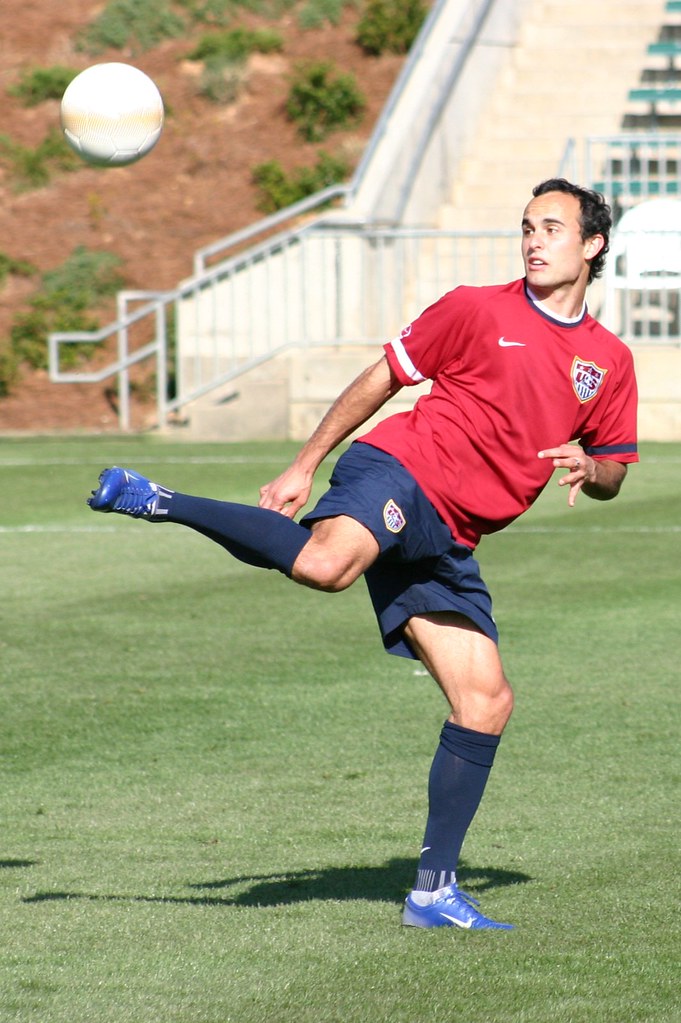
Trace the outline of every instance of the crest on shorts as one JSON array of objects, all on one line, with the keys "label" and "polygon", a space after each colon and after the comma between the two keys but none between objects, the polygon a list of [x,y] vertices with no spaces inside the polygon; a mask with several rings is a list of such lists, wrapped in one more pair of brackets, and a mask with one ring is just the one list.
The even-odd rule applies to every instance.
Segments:
[{"label": "crest on shorts", "polygon": [[576,356],[573,361],[571,372],[571,376],[573,387],[578,398],[583,403],[595,398],[608,370],[598,367],[595,363],[581,359]]},{"label": "crest on shorts", "polygon": [[390,499],[386,504],[383,510],[383,516],[386,527],[391,533],[398,533],[403,529],[406,524],[406,520],[402,511],[394,500]]}]

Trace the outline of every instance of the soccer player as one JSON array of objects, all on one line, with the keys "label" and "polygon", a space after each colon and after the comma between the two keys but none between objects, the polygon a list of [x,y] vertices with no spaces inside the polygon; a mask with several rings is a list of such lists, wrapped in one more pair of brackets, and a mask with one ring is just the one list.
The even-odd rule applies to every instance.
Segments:
[{"label": "soccer player", "polygon": [[[556,469],[568,470],[559,479],[572,507],[580,491],[599,501],[617,496],[630,463],[638,460],[636,438],[636,386],[630,350],[589,315],[585,302],[587,285],[602,273],[611,225],[610,212],[602,196],[560,178],[537,185],[521,219],[524,278],[500,286],[454,288],[385,345],[383,354],[340,395],[288,469],[261,489],[259,508],[190,496],[169,490],[128,469],[105,469],[89,502],[93,510],[182,524],[199,531],[245,562],[282,571],[295,582],[324,591],[340,591],[364,575],[388,652],[421,660],[440,687],[450,707],[429,774],[427,823],[414,886],[405,903],[402,921],[408,926],[508,929],[512,926],[486,917],[457,885],[456,870],[462,843],[482,797],[499,741],[512,710],[513,696],[501,662],[491,599],[472,554],[481,536],[504,528],[534,503]],[[360,437],[338,460],[328,490],[298,524],[292,518],[308,501],[314,474],[323,459],[401,388],[429,379],[433,387],[410,411],[391,416]]]}]

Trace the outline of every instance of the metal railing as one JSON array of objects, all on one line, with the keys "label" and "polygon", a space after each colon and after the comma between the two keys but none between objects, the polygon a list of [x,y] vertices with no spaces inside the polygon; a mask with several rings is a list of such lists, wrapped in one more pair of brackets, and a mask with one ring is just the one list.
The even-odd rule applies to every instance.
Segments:
[{"label": "metal railing", "polygon": [[646,220],[637,216],[632,226],[631,213],[644,213],[642,204],[651,199],[681,200],[681,133],[659,132],[626,132],[613,136],[589,136],[580,145],[574,140],[568,141],[559,172],[578,180],[604,194],[612,208],[615,227],[602,284],[603,298],[602,321],[632,347],[653,344],[677,347],[681,345],[681,234],[676,202],[664,206],[661,213]]},{"label": "metal railing", "polygon": [[681,134],[662,132],[644,133],[620,133],[614,136],[592,136],[585,139],[580,146],[574,139],[568,140],[559,171],[566,176],[578,180],[604,194],[612,207],[615,224],[629,208],[646,199],[660,197],[681,198]]},{"label": "metal railing", "polygon": [[[154,295],[130,291],[119,294],[118,321],[95,333],[53,334],[49,340],[51,379],[64,382],[101,382],[114,374],[118,381],[119,420],[122,431],[130,428],[130,370],[150,358],[155,362],[158,425],[165,424],[169,415],[289,348],[386,341],[419,312],[456,284],[482,285],[512,279],[521,273],[517,231],[460,231],[382,227],[321,218],[295,230],[287,230],[214,265],[206,266],[211,251],[201,253],[203,271],[172,291]],[[666,287],[660,300],[660,277],[638,280],[635,307],[649,310],[645,317],[615,317],[607,324],[633,346],[650,342],[680,345],[677,286]],[[60,346],[82,342],[103,341],[116,338],[116,360],[98,370],[60,370]],[[181,339],[174,352],[174,389],[170,395],[167,355],[175,337]],[[662,303],[665,317],[650,314]]]},{"label": "metal railing", "polygon": [[[150,296],[137,290],[119,293],[118,321],[94,333],[52,334],[49,341],[53,381],[98,383],[115,374],[118,381],[119,418],[121,429],[130,429],[130,368],[146,359],[155,359],[158,423],[165,423],[170,414],[286,350],[317,345],[381,343],[397,333],[406,322],[456,284],[484,284],[512,278],[520,272],[517,231],[484,232],[378,227],[321,220],[269,239],[211,267],[174,290]],[[117,360],[100,369],[70,371],[59,368],[60,346],[116,338]],[[174,333],[183,340],[176,348],[174,394],[169,395],[167,358]]]}]

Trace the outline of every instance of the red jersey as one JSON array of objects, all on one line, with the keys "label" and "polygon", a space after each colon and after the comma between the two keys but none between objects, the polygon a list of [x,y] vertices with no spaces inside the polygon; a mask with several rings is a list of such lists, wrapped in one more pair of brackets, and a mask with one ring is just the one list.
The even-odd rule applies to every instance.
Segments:
[{"label": "red jersey", "polygon": [[537,458],[539,451],[577,439],[590,457],[627,463],[638,461],[636,437],[637,393],[631,351],[585,311],[579,320],[567,323],[551,317],[529,298],[523,279],[501,286],[456,288],[430,307],[384,348],[393,373],[404,386],[432,380],[430,394],[420,397],[411,411],[390,416],[360,439],[393,455],[411,472],[451,530],[454,539],[474,549],[481,536],[504,528],[536,500],[554,471],[551,460]]}]

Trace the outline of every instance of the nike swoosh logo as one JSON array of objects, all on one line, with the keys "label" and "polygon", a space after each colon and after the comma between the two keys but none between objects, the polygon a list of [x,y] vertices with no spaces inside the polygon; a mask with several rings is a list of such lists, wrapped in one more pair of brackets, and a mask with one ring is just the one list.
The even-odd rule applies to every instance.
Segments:
[{"label": "nike swoosh logo", "polygon": [[506,340],[503,336],[498,339],[498,345],[501,347],[523,347],[527,346],[524,343]]},{"label": "nike swoosh logo", "polygon": [[450,921],[456,926],[463,929],[471,929],[473,921],[471,920],[464,922],[459,920],[454,917],[442,912],[441,911],[441,916]]}]

